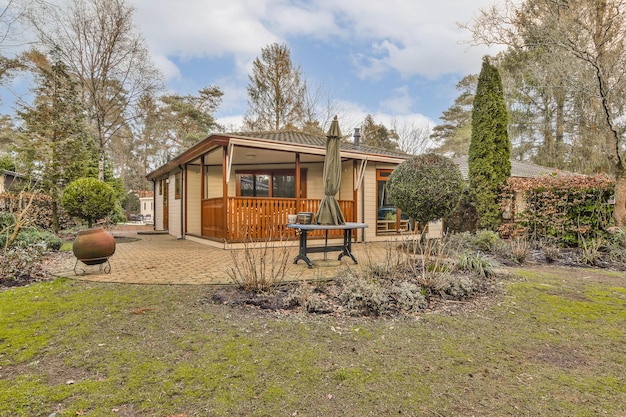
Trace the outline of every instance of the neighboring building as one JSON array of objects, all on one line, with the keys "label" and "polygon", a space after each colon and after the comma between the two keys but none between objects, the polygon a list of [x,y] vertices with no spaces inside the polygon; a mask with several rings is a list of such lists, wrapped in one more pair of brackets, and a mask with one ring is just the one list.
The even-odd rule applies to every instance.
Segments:
[{"label": "neighboring building", "polygon": [[137,193],[140,203],[140,218],[145,222],[143,223],[152,224],[154,217],[154,191],[139,191]]},{"label": "neighboring building", "polygon": [[9,190],[12,186],[22,184],[25,182],[25,177],[17,173],[11,171],[0,169],[0,193],[4,192]]},{"label": "neighboring building", "polygon": [[[530,178],[545,175],[567,174],[567,172],[530,163],[517,161],[510,159],[511,167],[511,177]],[[465,180],[468,180],[468,156],[462,156],[451,159],[459,166],[462,175]]]},{"label": "neighboring building", "polygon": [[[147,178],[154,183],[154,224],[156,230],[167,230],[174,236],[214,242],[225,245],[249,239],[257,240],[286,238],[295,238],[295,230],[285,228],[287,215],[302,212],[316,212],[323,195],[323,167],[326,148],[326,137],[293,132],[274,133],[218,134],[211,135],[149,174]],[[359,231],[357,241],[368,241],[387,238],[407,227],[407,223],[387,199],[384,185],[394,168],[408,158],[407,154],[371,148],[354,143],[343,142],[341,147],[342,171],[341,186],[337,197],[346,221],[356,221],[369,224],[369,228]]]}]

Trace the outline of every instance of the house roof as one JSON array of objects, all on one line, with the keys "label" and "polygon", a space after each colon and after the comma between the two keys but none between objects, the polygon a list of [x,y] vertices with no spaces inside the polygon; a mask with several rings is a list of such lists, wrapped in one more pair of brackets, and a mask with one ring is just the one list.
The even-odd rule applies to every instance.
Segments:
[{"label": "house roof", "polygon": [[[511,177],[530,178],[545,175],[552,175],[566,172],[530,163],[513,160],[510,160],[511,164]],[[459,167],[463,178],[467,180],[469,171],[468,164],[468,156],[460,156],[452,159]]]},{"label": "house roof", "polygon": [[[315,147],[325,148],[327,139],[326,136],[321,136],[300,132],[247,132],[245,133],[234,133],[229,135],[234,136],[261,139],[278,142],[312,146]],[[410,156],[404,152],[388,150],[364,145],[355,146],[353,142],[342,140],[340,149],[348,151],[382,155],[405,158]]]},{"label": "house roof", "polygon": [[[239,132],[237,133],[223,133],[213,134],[189,148],[149,174],[147,178],[151,180],[161,176],[177,168],[181,165],[195,160],[204,154],[219,146],[226,146],[230,144],[247,147],[315,155],[325,155],[327,137],[299,132]],[[353,142],[341,141],[341,155],[346,158],[361,159],[398,164],[409,158],[408,154],[398,151],[393,151],[361,145],[356,147]]]},{"label": "house roof", "polygon": [[139,198],[151,198],[154,196],[154,192],[153,191],[145,190],[138,190],[134,192],[138,197]]}]

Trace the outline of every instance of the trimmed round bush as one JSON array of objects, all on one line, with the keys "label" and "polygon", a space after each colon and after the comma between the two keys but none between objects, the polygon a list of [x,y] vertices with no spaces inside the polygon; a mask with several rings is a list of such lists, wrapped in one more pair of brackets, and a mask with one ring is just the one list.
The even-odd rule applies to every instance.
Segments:
[{"label": "trimmed round bush", "polygon": [[111,186],[104,182],[94,178],[82,178],[72,182],[67,186],[62,195],[62,204],[69,215],[78,217],[88,222],[90,229],[95,221],[104,218],[110,214],[115,208],[115,191]]},{"label": "trimmed round bush", "polygon": [[424,223],[442,218],[452,212],[458,203],[463,191],[465,184],[458,166],[449,158],[430,153],[417,156],[402,163],[392,173],[386,185],[391,202],[403,211],[402,212],[420,223]]}]

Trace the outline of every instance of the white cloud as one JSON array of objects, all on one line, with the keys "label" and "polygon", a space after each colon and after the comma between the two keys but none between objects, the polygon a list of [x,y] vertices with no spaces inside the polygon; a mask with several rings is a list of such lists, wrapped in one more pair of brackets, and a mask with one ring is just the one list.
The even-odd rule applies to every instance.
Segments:
[{"label": "white cloud", "polygon": [[411,95],[407,86],[403,86],[393,90],[391,97],[381,103],[381,108],[382,110],[391,112],[393,114],[406,114],[411,112],[411,109],[415,101]]},{"label": "white cloud", "polygon": [[323,42],[359,42],[367,48],[350,51],[356,72],[361,77],[375,79],[392,70],[397,71],[403,76],[423,75],[431,77],[449,73],[465,73],[469,67],[476,67],[487,50],[483,48],[468,49],[461,42],[469,38],[469,34],[456,26],[458,21],[468,21],[477,10],[490,4],[493,0],[476,0],[469,2],[457,0],[393,0],[365,2],[361,0],[315,0],[309,1],[277,0],[213,0],[209,2],[198,0],[178,0],[174,6],[172,0],[131,0],[137,11],[137,21],[152,50],[163,56],[196,57],[211,57],[232,55],[237,65],[237,71],[243,73],[248,70],[250,61],[268,44],[296,37],[314,38]]}]

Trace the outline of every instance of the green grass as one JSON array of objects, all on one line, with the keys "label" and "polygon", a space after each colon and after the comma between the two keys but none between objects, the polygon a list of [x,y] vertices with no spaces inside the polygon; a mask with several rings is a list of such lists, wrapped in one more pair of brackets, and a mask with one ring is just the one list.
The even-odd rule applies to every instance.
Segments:
[{"label": "green grass", "polygon": [[517,269],[515,277],[505,282],[506,294],[488,305],[451,314],[426,314],[404,319],[363,319],[262,312],[251,309],[237,309],[206,302],[212,288],[188,286],[142,286],[80,282],[63,279],[0,292],[0,416],[74,416],[78,414],[97,416],[367,416],[399,415],[407,416],[569,416],[626,415],[626,278],[621,274],[581,270],[578,276]]}]

